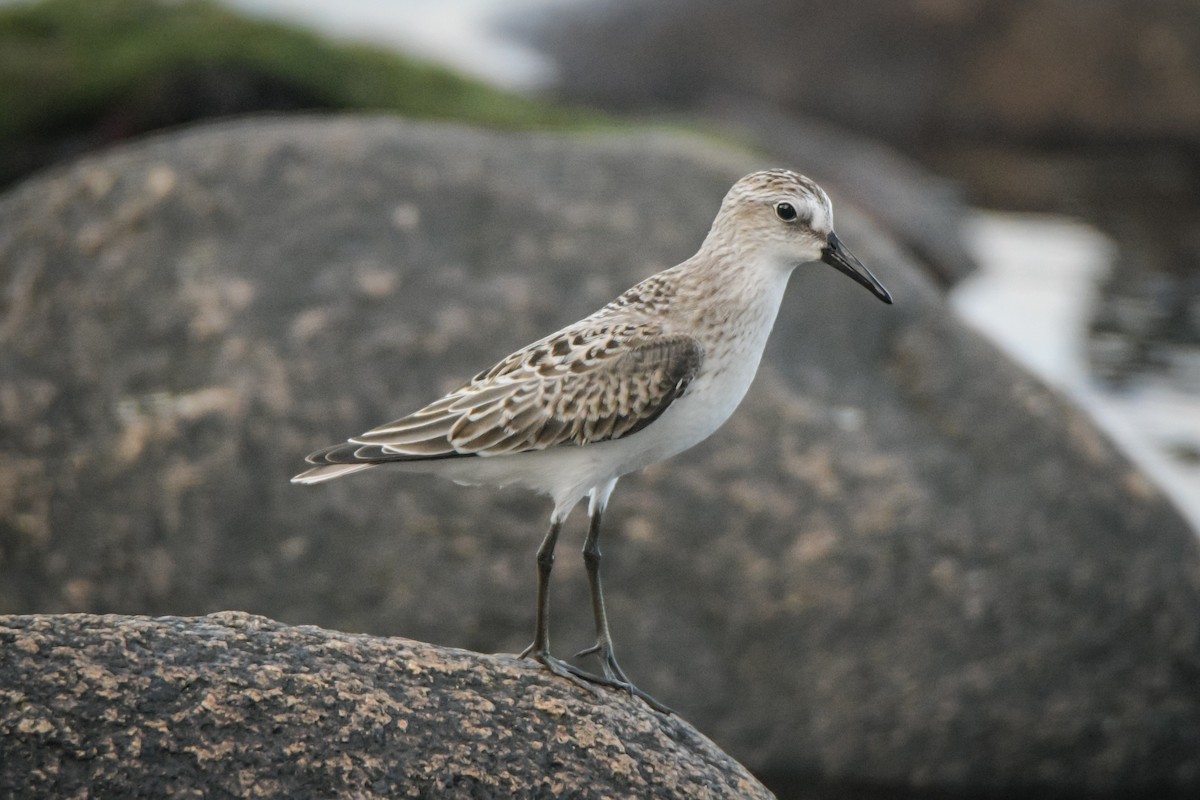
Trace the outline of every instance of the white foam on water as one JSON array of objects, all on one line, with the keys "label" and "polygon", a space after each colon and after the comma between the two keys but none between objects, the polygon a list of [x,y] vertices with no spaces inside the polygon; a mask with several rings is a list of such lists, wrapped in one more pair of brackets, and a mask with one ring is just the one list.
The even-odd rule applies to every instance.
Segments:
[{"label": "white foam on water", "polygon": [[1097,285],[1111,267],[1115,252],[1114,244],[1098,230],[1079,221],[1051,215],[979,211],[968,221],[964,236],[981,269],[950,292],[950,303],[959,316],[1052,386],[1062,391],[1097,422],[1100,428],[1168,494],[1200,534],[1200,467],[1173,454],[1180,449],[1200,450],[1200,394],[1163,374],[1140,379],[1130,388],[1110,389],[1090,378],[1085,360],[1088,317],[1096,301]]}]

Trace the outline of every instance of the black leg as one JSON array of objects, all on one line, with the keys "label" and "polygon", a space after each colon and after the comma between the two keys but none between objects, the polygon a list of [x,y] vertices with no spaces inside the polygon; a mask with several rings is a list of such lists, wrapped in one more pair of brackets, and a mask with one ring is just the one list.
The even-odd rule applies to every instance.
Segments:
[{"label": "black leg", "polygon": [[[671,713],[670,709],[635,687],[625,678],[613,656],[600,587],[598,569],[599,557],[598,542],[599,512],[593,516],[585,546],[585,559],[592,591],[594,613],[597,626],[597,645],[585,652],[599,652],[603,660],[605,676],[595,675],[558,659],[550,655],[548,625],[549,583],[554,561],[554,551],[562,524],[561,519],[552,519],[551,525],[537,552],[537,571],[538,575],[534,641],[520,654],[520,658],[530,658],[539,662],[551,672],[599,695],[595,685],[627,690],[660,712]],[[601,642],[608,643],[601,649]]]},{"label": "black leg", "polygon": [[521,657],[533,657],[540,660],[539,656],[548,655],[549,647],[548,621],[549,583],[555,557],[554,552],[562,524],[561,520],[554,519],[537,552],[537,591],[535,625],[535,635],[533,643],[521,653]]},{"label": "black leg", "polygon": [[630,682],[616,661],[608,622],[599,569],[601,557],[599,542],[599,535],[602,513],[601,509],[596,509],[590,519],[588,532],[582,552],[590,587],[592,608],[596,633],[596,642],[590,647],[578,653],[577,657],[585,655],[595,654],[599,656],[605,677],[611,680],[627,684]]},{"label": "black leg", "polygon": [[537,552],[537,591],[534,641],[520,654],[520,658],[530,658],[536,660],[554,674],[564,678],[598,695],[597,690],[586,682],[586,677],[579,676],[573,668],[549,654],[548,610],[549,604],[549,583],[554,562],[554,551],[562,524],[562,520],[556,518],[551,520],[551,525]]},{"label": "black leg", "polygon": [[633,685],[624,673],[615,657],[607,616],[599,570],[601,555],[599,544],[599,533],[603,508],[598,505],[593,508],[583,550],[583,556],[589,582],[596,635],[596,643],[579,653],[577,657],[594,654],[600,658],[604,675],[602,679],[568,664],[563,665],[575,675],[591,682],[623,689],[640,698],[657,711],[670,714],[672,710]]}]

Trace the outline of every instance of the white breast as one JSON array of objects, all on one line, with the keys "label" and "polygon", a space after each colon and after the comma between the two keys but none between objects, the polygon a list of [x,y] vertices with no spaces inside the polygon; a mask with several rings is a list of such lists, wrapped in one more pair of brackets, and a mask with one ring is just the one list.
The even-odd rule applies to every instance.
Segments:
[{"label": "white breast", "polygon": [[765,286],[752,303],[741,309],[741,314],[705,334],[705,357],[700,373],[692,382],[684,396],[671,405],[662,416],[644,430],[628,438],[630,459],[622,473],[638,469],[681,452],[708,438],[731,416],[744,397],[755,377],[767,339],[774,324],[787,279],[786,271]]}]

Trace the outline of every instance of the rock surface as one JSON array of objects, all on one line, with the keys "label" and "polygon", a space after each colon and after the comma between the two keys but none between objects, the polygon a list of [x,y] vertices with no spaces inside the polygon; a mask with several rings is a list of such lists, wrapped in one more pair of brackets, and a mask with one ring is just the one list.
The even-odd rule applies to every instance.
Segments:
[{"label": "rock surface", "polygon": [[[487,652],[519,652],[532,635],[533,555],[549,512],[545,500],[377,471],[315,488],[288,485],[304,454],[411,410],[517,347],[589,312],[641,277],[692,254],[729,183],[763,161],[716,145],[664,134],[591,136],[505,135],[377,118],[242,120],[144,141],[40,176],[0,199],[0,609],[14,613],[77,611],[193,615],[231,607],[294,622],[409,637]],[[1200,555],[1194,535],[1155,489],[1081,415],[956,321],[919,266],[849,203],[838,203],[838,232],[897,296],[891,308],[819,264],[796,271],[757,382],[729,425],[687,455],[623,480],[611,502],[604,546],[609,607],[622,664],[639,685],[686,716],[782,794],[815,781],[906,791],[1180,794],[1200,792]],[[554,650],[564,655],[591,641],[577,517],[564,532],[553,592]]]},{"label": "rock surface", "polygon": [[768,798],[772,795],[744,769],[677,716],[655,713],[626,693],[597,689],[598,696],[512,656],[487,656],[415,642],[285,626],[265,618],[230,612],[201,618],[96,616],[85,615],[0,617],[0,794],[25,798],[118,797],[398,798],[403,797]]}]

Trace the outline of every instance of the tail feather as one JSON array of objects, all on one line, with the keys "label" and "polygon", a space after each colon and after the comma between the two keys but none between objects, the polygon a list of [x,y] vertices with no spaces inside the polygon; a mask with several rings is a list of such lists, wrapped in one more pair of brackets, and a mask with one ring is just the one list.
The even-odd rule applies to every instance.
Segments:
[{"label": "tail feather", "polygon": [[293,477],[290,482],[300,484],[312,484],[319,483],[376,466],[372,463],[361,463],[357,464],[336,464],[313,467]]},{"label": "tail feather", "polygon": [[302,484],[310,484],[322,482],[363,470],[376,465],[373,461],[354,458],[357,447],[348,443],[327,447],[312,453],[306,457],[306,461],[315,466],[293,477],[290,482]]},{"label": "tail feather", "polygon": [[427,454],[419,452],[419,443],[409,446],[416,452],[402,453],[387,450],[377,445],[366,445],[352,441],[320,449],[306,457],[306,461],[314,466],[290,479],[292,483],[311,484],[326,481],[383,464],[420,461],[431,461],[474,455],[469,453],[445,452],[444,448],[435,448]]}]

